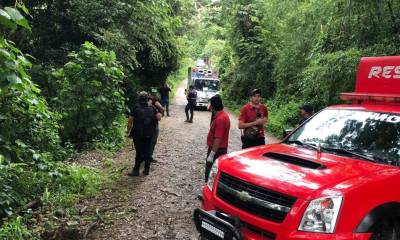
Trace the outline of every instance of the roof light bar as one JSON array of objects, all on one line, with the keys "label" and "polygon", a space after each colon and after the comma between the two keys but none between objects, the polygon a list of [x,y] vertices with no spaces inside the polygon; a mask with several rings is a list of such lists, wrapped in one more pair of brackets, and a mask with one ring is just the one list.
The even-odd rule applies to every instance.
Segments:
[{"label": "roof light bar", "polygon": [[400,103],[400,97],[399,95],[385,94],[378,94],[360,93],[341,93],[340,96],[341,99],[347,101],[364,101],[375,102],[394,103]]}]

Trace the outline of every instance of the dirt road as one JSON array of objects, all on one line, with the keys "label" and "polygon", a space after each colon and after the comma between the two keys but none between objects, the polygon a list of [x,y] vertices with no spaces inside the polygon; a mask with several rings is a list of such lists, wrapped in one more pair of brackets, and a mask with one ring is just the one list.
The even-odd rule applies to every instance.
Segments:
[{"label": "dirt road", "polygon": [[[92,206],[111,207],[110,223],[103,226],[90,235],[90,239],[197,239],[198,235],[192,221],[192,214],[194,209],[200,205],[196,195],[200,195],[204,177],[204,165],[206,154],[206,138],[210,121],[210,113],[206,111],[195,111],[193,123],[184,123],[185,118],[184,107],[186,102],[184,92],[186,82],[182,82],[177,91],[175,99],[171,107],[171,117],[164,117],[160,123],[160,134],[154,157],[158,162],[152,165],[149,176],[132,177],[124,176],[110,189],[105,190],[103,194],[85,203]],[[229,152],[241,149],[240,132],[237,128],[237,118],[230,114],[231,122]],[[118,164],[123,164],[131,168],[134,151],[128,148],[121,151],[114,161]],[[272,138],[268,138],[266,142],[277,141]]]}]

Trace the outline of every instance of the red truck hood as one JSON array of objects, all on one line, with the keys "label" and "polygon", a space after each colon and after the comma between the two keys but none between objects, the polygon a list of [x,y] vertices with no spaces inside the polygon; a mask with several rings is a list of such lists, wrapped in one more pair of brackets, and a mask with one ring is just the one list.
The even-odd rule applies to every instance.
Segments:
[{"label": "red truck hood", "polygon": [[[272,190],[287,194],[298,198],[307,199],[315,198],[314,194],[318,194],[322,191],[346,180],[377,171],[390,168],[390,166],[381,165],[358,159],[349,158],[327,153],[318,154],[316,151],[290,145],[282,144],[272,144],[231,153],[222,158],[219,165],[219,170],[227,174],[259,186]],[[304,162],[322,164],[321,168],[315,169],[308,167],[301,166],[264,156],[267,153],[275,153],[299,159],[304,159]],[[347,190],[351,189],[351,185]]]}]

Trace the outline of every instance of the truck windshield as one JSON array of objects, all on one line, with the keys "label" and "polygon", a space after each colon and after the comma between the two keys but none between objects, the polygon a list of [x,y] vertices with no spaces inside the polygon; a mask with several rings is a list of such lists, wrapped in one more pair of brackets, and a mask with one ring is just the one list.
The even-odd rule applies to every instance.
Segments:
[{"label": "truck windshield", "polygon": [[296,130],[289,138],[286,142],[299,142],[316,146],[323,150],[333,150],[337,153],[352,153],[357,156],[365,156],[365,159],[372,159],[380,163],[400,166],[400,114],[383,113],[355,110],[333,109],[329,109],[321,112],[308,121],[308,122]]},{"label": "truck windshield", "polygon": [[194,85],[195,89],[199,91],[219,91],[219,80],[203,79],[196,79]]}]

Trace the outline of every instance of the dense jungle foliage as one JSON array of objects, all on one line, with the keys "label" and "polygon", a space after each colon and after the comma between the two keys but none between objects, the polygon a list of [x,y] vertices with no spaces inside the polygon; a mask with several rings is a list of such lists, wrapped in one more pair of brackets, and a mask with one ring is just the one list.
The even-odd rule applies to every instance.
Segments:
[{"label": "dense jungle foliage", "polygon": [[51,214],[69,206],[81,196],[94,193],[98,187],[108,181],[111,176],[90,168],[78,166],[70,163],[78,151],[94,149],[117,150],[124,145],[127,108],[134,103],[138,91],[161,85],[166,80],[173,86],[182,78],[180,63],[187,63],[183,50],[187,41],[183,36],[185,19],[190,15],[191,3],[177,0],[145,1],[119,0],[108,1],[88,0],[74,0],[70,1],[56,0],[38,1],[34,0],[0,1],[0,190],[0,239],[40,239],[42,233],[57,227],[48,222],[45,227],[35,227],[30,216],[30,208],[41,208]]},{"label": "dense jungle foliage", "polygon": [[318,110],[330,104],[339,103],[338,95],[341,91],[353,91],[357,68],[361,56],[400,55],[400,1],[394,0],[371,1],[337,0],[315,0],[305,1],[279,0],[222,0],[205,3],[198,17],[200,19],[203,37],[196,39],[198,56],[207,56],[212,58],[220,73],[225,97],[233,107],[237,108],[247,100],[248,86],[261,88],[270,112],[270,118],[267,126],[268,130],[279,136],[282,129],[295,126],[298,120],[298,107],[305,103],[310,103]]},{"label": "dense jungle foliage", "polygon": [[267,129],[278,136],[282,129],[296,126],[298,119],[298,107],[307,101],[317,109],[339,102],[338,92],[353,90],[357,66],[361,56],[400,55],[400,1],[392,0],[373,1],[365,0],[141,0],[2,0],[0,4],[0,239],[40,239],[41,233],[57,226],[50,224],[38,230],[29,215],[31,210],[23,208],[33,202],[35,208],[47,208],[50,214],[70,205],[82,195],[93,194],[110,176],[92,169],[71,164],[76,152],[93,149],[119,150],[123,145],[127,110],[135,101],[138,91],[161,85],[165,80],[174,87],[185,74],[189,59],[208,58],[219,71],[226,103],[236,111],[247,100],[248,86],[261,88],[270,112]]}]

